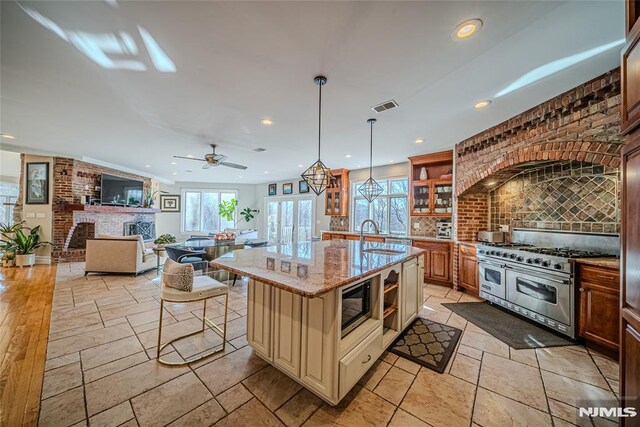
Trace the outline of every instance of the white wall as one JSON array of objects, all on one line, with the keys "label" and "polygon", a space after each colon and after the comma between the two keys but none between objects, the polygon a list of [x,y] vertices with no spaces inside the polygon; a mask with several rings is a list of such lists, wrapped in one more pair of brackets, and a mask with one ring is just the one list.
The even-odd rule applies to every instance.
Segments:
[{"label": "white wall", "polygon": [[[244,221],[238,223],[237,227],[243,229],[253,228],[262,231],[262,200],[257,198],[256,191],[257,186],[254,184],[227,184],[211,183],[189,182],[182,182],[172,185],[160,184],[159,188],[162,194],[181,195],[183,189],[203,189],[234,190],[238,192],[238,209],[241,210],[248,207],[252,209],[259,209],[260,213],[254,214],[255,218],[248,223]],[[156,229],[158,235],[168,233],[174,235],[180,240],[184,240],[189,237],[192,233],[181,234],[181,213],[173,213],[163,212],[156,215]],[[181,206],[185,202],[181,199]]]}]

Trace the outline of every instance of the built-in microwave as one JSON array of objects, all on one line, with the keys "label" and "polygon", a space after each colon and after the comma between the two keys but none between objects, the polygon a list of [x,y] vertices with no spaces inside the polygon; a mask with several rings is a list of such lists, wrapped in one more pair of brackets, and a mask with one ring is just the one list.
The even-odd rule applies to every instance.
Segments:
[{"label": "built-in microwave", "polygon": [[344,337],[358,326],[371,317],[371,279],[365,281],[349,287],[341,291],[342,306],[341,321],[341,336]]}]

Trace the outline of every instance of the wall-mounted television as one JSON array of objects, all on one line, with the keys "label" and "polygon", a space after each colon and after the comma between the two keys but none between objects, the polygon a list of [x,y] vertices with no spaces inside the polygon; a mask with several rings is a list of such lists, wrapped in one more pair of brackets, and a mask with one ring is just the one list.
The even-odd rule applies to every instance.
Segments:
[{"label": "wall-mounted television", "polygon": [[143,202],[143,183],[142,181],[119,177],[106,174],[102,174],[101,181],[101,204],[125,205],[134,206],[141,206]]}]

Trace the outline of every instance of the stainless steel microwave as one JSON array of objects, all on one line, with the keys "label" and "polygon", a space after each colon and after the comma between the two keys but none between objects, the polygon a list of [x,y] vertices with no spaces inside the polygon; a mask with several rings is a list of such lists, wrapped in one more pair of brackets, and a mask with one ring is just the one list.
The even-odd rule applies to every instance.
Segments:
[{"label": "stainless steel microwave", "polygon": [[341,319],[341,337],[345,336],[361,324],[371,317],[371,279],[365,281],[349,287],[341,291],[342,306]]}]

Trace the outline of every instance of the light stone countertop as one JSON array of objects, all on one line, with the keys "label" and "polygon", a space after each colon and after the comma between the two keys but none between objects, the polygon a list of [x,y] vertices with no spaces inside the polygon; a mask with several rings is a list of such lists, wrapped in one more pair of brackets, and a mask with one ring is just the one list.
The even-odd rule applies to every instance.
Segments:
[{"label": "light stone countertop", "polygon": [[613,257],[604,257],[600,258],[579,258],[574,261],[577,263],[601,267],[609,268],[619,270],[620,268],[620,259]]},{"label": "light stone countertop", "polygon": [[[382,234],[364,233],[364,237],[379,237],[397,239],[406,239],[426,241],[449,242],[453,242],[453,239],[441,239],[434,237],[428,236],[406,235],[386,234]],[[359,236],[361,234],[359,232],[345,231],[334,231],[322,230],[321,233],[347,235]]]},{"label": "light stone countertop", "polygon": [[337,240],[323,241],[255,248],[234,251],[213,260],[210,265],[240,275],[307,297],[316,297],[364,278],[393,265],[422,255],[424,250],[404,245],[366,242],[364,248],[392,249],[401,252],[396,254],[361,253],[359,241]]}]

